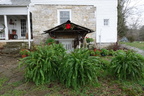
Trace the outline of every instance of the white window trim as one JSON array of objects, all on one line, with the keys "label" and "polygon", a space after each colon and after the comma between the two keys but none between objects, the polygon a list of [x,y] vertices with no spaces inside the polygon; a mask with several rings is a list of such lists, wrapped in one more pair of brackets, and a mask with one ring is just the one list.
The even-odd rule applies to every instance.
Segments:
[{"label": "white window trim", "polygon": [[57,14],[57,18],[58,22],[57,20],[58,24],[59,26],[60,24],[60,11],[69,11],[70,13],[70,21],[71,19],[71,9],[58,9],[57,12],[58,16]]}]

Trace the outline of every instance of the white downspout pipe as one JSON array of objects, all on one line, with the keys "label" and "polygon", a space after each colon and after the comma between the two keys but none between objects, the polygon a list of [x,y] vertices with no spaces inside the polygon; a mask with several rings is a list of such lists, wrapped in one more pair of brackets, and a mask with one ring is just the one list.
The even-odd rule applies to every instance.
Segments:
[{"label": "white downspout pipe", "polygon": [[8,40],[8,27],[7,24],[8,26],[7,21],[7,17],[8,16],[4,15],[4,19],[5,31],[5,40]]},{"label": "white downspout pipe", "polygon": [[99,40],[99,45],[100,43],[99,49],[101,49],[101,33],[102,29],[100,29]]},{"label": "white downspout pipe", "polygon": [[95,14],[95,36],[94,45],[96,49],[97,45],[97,43],[96,45],[97,41],[97,8],[95,4],[94,7],[96,7]]},{"label": "white downspout pipe", "polygon": [[29,6],[27,6],[28,10],[27,16],[28,28],[28,46],[29,44],[28,48],[30,49],[31,45],[31,36],[30,23],[30,15]]}]

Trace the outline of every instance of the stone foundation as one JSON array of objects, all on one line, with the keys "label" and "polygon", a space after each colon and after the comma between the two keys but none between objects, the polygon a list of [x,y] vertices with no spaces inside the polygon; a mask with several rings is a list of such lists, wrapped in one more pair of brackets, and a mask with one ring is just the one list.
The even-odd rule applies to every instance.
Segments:
[{"label": "stone foundation", "polygon": [[[0,46],[1,44],[0,49],[0,53],[14,54],[15,54],[19,53],[19,50],[23,48],[28,48],[28,43],[26,42],[0,42]],[[2,46],[2,47],[1,48],[1,46]]]},{"label": "stone foundation", "polygon": [[6,42],[0,42],[0,48],[1,48],[5,47],[3,46],[6,45]]},{"label": "stone foundation", "polygon": [[116,44],[114,43],[100,43],[102,44],[98,43],[96,44],[96,48],[100,49],[105,48],[111,45]]}]

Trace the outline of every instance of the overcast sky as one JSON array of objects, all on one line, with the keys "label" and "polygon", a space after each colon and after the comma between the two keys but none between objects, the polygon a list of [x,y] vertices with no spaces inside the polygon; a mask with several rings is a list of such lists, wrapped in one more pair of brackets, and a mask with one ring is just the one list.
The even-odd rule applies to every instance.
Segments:
[{"label": "overcast sky", "polygon": [[132,6],[136,7],[132,10],[132,13],[134,13],[134,15],[132,15],[128,18],[128,22],[129,24],[134,23],[132,22],[138,18],[139,18],[139,21],[140,25],[144,25],[144,0],[131,0],[130,5],[129,3],[129,7],[134,7]]}]

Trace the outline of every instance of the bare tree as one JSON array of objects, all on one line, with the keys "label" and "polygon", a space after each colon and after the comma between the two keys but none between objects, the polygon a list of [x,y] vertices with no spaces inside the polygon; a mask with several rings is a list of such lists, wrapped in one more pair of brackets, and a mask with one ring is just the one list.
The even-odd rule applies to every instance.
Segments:
[{"label": "bare tree", "polygon": [[118,12],[118,29],[117,27],[118,33],[118,37],[120,38],[126,35],[127,28],[126,23],[126,9],[124,5],[126,1],[124,0],[118,0],[118,8],[117,6]]},{"label": "bare tree", "polygon": [[[136,39],[139,35],[139,32],[137,30],[140,24],[141,12],[139,12],[137,8],[137,4],[138,2],[133,4],[133,5],[130,6],[130,5],[132,1],[133,0],[118,0],[118,37],[120,38],[124,36],[129,36],[133,37],[133,35]],[[135,18],[132,16],[136,16],[137,14],[137,18]],[[128,22],[127,23],[128,19],[131,19],[128,21],[130,21],[132,22]]]},{"label": "bare tree", "polygon": [[144,24],[139,30],[139,39],[142,41],[144,41]]}]

